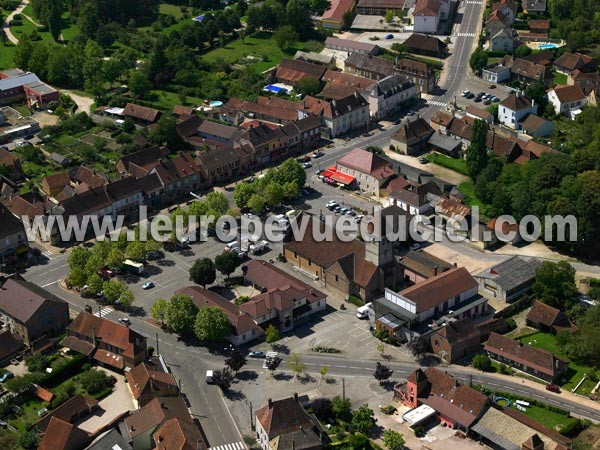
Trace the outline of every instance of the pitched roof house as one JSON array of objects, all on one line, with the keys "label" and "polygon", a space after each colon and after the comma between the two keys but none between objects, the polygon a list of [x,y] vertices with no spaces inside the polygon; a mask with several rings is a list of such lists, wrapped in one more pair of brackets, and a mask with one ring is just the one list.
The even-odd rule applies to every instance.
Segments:
[{"label": "pitched roof house", "polygon": [[520,120],[528,114],[537,114],[537,107],[535,101],[518,92],[509,95],[499,103],[498,114],[499,122],[512,129],[520,129]]},{"label": "pitched roof house", "polygon": [[397,384],[394,388],[394,396],[408,406],[415,409],[421,405],[426,405],[435,410],[441,421],[451,428],[460,428],[468,430],[487,410],[489,406],[488,399],[484,394],[468,386],[462,385],[454,377],[433,367],[429,367],[425,371],[418,369],[409,376],[406,382]]},{"label": "pitched roof house", "polygon": [[522,4],[523,9],[527,14],[534,13],[542,13],[546,11],[546,0],[524,0]]},{"label": "pitched roof house", "polygon": [[46,431],[52,419],[58,419],[64,422],[71,424],[78,420],[88,416],[95,412],[98,408],[99,403],[96,399],[78,394],[77,394],[50,412],[36,423],[37,428],[44,432]]},{"label": "pitched roof house", "polygon": [[569,116],[573,118],[572,114],[576,111],[580,110],[587,102],[587,98],[582,89],[577,85],[558,85],[548,91],[547,96],[554,109],[556,114],[560,114]]},{"label": "pitched roof house", "polygon": [[410,53],[414,53],[437,57],[443,57],[447,50],[447,44],[436,37],[417,33],[412,33],[403,44],[407,46]]},{"label": "pitched roof house", "polygon": [[328,442],[327,436],[314,414],[308,414],[300,402],[298,395],[294,394],[295,396],[273,401],[269,399],[266,405],[256,411],[256,430],[259,443],[263,449],[295,450],[319,450],[323,448],[323,443]]},{"label": "pitched roof house", "polygon": [[139,406],[143,406],[155,397],[161,397],[176,396],[179,392],[178,385],[173,374],[160,365],[152,362],[144,361],[125,373],[129,389],[131,390],[134,399],[138,402]]},{"label": "pitched roof house", "polygon": [[507,19],[509,25],[512,25],[514,22],[516,17],[518,6],[513,0],[500,0],[500,1],[493,3],[492,7],[494,11],[498,11],[502,13]]},{"label": "pitched roof house", "polygon": [[[549,136],[552,134],[555,125],[553,121],[547,120],[534,114],[528,114],[521,123],[521,127],[524,133],[534,138],[541,137]],[[534,142],[533,140],[528,142]]]},{"label": "pitched roof house", "polygon": [[480,344],[481,332],[477,325],[470,318],[467,318],[456,321],[451,321],[434,330],[431,335],[430,341],[433,352],[437,355],[444,361],[448,363],[455,363],[475,353],[481,349]]},{"label": "pitched roof house", "polygon": [[310,62],[295,60],[284,58],[280,63],[274,74],[275,79],[279,82],[295,85],[299,81],[305,78],[313,78],[319,81],[327,69],[327,67],[323,65],[310,63]]},{"label": "pitched roof house", "polygon": [[429,149],[428,142],[430,137],[434,134],[434,130],[426,120],[425,120],[419,116],[415,119],[411,120],[408,118],[403,121],[397,131],[392,136],[391,141],[398,152],[409,155],[415,155]]},{"label": "pitched roof house", "polygon": [[404,267],[405,280],[415,284],[417,284],[425,280],[448,270],[453,267],[451,264],[425,251],[414,251],[410,250],[400,261],[400,264]]},{"label": "pitched roof house", "polygon": [[501,362],[509,364],[514,368],[546,381],[552,382],[565,374],[568,369],[569,361],[554,355],[549,351],[533,347],[493,332],[492,332],[484,347],[489,356]]},{"label": "pitched roof house", "polygon": [[135,122],[146,124],[151,124],[157,121],[160,116],[161,112],[156,109],[143,106],[132,103],[127,103],[123,111],[123,115],[130,118]]},{"label": "pitched roof house", "polygon": [[6,176],[8,179],[14,182],[19,182],[24,179],[24,174],[22,168],[19,158],[14,154],[3,148],[0,148],[0,166],[6,166],[8,169],[8,173]]},{"label": "pitched roof house", "polygon": [[566,314],[558,309],[536,300],[531,309],[527,315],[526,320],[527,325],[544,332],[556,333],[562,330],[569,330],[574,328],[574,325]]},{"label": "pitched roof house", "polygon": [[88,355],[93,355],[93,358],[101,364],[106,364],[112,368],[122,370],[128,367],[132,368],[138,365],[145,359],[147,354],[146,343],[146,338],[125,325],[107,319],[101,318],[87,312],[82,311],[67,328],[68,336],[63,340],[62,345],[76,352]]},{"label": "pitched roof house", "polygon": [[362,191],[378,197],[380,187],[390,178],[395,174],[390,163],[387,160],[376,154],[357,147],[336,161],[336,170],[356,178],[358,185]]},{"label": "pitched roof house", "polygon": [[4,325],[16,338],[21,340],[28,346],[39,339],[46,336],[52,336],[62,333],[69,322],[69,312],[67,303],[44,289],[32,283],[19,279],[10,278],[0,282],[0,320]]},{"label": "pitched roof house", "polygon": [[582,72],[594,72],[597,68],[598,63],[596,59],[579,53],[567,53],[562,54],[554,63],[554,69],[559,72],[568,75],[572,71],[576,69],[580,70]]},{"label": "pitched roof house", "polygon": [[65,421],[53,416],[50,420],[42,439],[37,450],[80,450],[91,441],[90,435],[71,423]]}]

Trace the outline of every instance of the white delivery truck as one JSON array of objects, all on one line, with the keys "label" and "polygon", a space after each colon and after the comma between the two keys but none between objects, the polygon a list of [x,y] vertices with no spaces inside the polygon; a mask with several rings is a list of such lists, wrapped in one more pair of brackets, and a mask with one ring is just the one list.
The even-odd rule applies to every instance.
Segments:
[{"label": "white delivery truck", "polygon": [[212,370],[207,370],[206,373],[205,380],[207,384],[212,384],[214,381],[214,371]]},{"label": "white delivery truck", "polygon": [[373,306],[371,302],[370,302],[358,308],[356,314],[357,318],[361,319],[368,319],[370,315],[370,314],[374,314],[372,307]]}]

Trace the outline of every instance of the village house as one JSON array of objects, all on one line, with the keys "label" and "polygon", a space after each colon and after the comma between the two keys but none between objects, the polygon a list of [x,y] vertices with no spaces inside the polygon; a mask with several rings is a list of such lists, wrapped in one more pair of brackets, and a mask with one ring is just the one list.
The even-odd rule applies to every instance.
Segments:
[{"label": "village house", "polygon": [[328,9],[323,14],[320,19],[316,19],[324,29],[335,30],[341,30],[344,25],[344,16],[346,13],[353,14],[356,4],[356,0],[332,0]]},{"label": "village house", "polygon": [[509,25],[513,24],[516,18],[518,6],[513,0],[500,0],[500,1],[493,3],[492,7],[494,11],[498,11],[503,14],[506,18]]},{"label": "village house", "polygon": [[493,52],[499,52],[512,53],[514,44],[513,36],[513,32],[511,28],[505,27],[495,33],[489,37],[490,44],[489,49]]},{"label": "village house", "polygon": [[530,19],[529,22],[530,33],[529,33],[528,37],[543,38],[547,38],[550,30],[550,19]]},{"label": "village house", "polygon": [[385,118],[397,112],[405,105],[412,100],[420,97],[420,92],[414,83],[403,76],[399,75],[391,75],[378,81],[369,88],[364,91],[364,96],[369,103],[371,119],[378,120]]},{"label": "village house", "polygon": [[466,109],[466,115],[474,119],[479,119],[484,121],[490,125],[494,123],[494,115],[485,109],[479,108],[473,105],[468,105]]},{"label": "village house", "polygon": [[510,55],[506,55],[501,62],[502,66],[510,68],[511,72],[511,80],[529,84],[540,82],[547,86],[552,80],[551,68],[550,64],[546,66],[525,58],[515,58]]},{"label": "village house", "polygon": [[429,367],[425,370],[419,369],[409,375],[406,382],[398,383],[394,388],[394,397],[412,409],[402,417],[408,422],[410,426],[414,426],[435,415],[442,423],[451,428],[458,429],[468,432],[472,425],[482,416],[489,406],[489,398],[482,393],[466,385],[462,385],[450,375],[433,367]]},{"label": "village house", "polygon": [[371,79],[378,80],[382,79],[393,73],[394,67],[394,62],[390,60],[360,53],[354,52],[348,56],[344,63],[344,70],[352,74],[354,74]]},{"label": "village house", "polygon": [[0,203],[0,222],[2,226],[0,229],[0,271],[7,273],[13,272],[13,266],[19,261],[19,257],[26,256],[29,250],[28,242],[24,226],[22,221],[11,213],[8,208]]},{"label": "village house", "polygon": [[406,3],[402,0],[358,0],[356,7],[356,14],[369,15],[384,16],[386,11],[390,10],[407,12],[405,8]]},{"label": "village house", "polygon": [[433,212],[433,203],[441,198],[443,194],[439,187],[434,182],[428,182],[424,184],[411,183],[401,189],[390,192],[389,197],[389,204],[397,206],[412,216],[427,214]]},{"label": "village house", "polygon": [[538,116],[535,114],[528,114],[520,124],[522,131],[533,138],[543,137],[550,136],[554,130],[555,124],[553,121],[550,121]]},{"label": "village house", "polygon": [[132,446],[127,442],[116,427],[102,433],[97,437],[94,440],[88,447],[85,447],[85,450],[133,450]]},{"label": "village house", "polygon": [[413,27],[415,32],[433,34],[437,33],[441,21],[445,21],[448,20],[449,10],[449,0],[417,0],[413,12]]},{"label": "village house", "polygon": [[500,11],[494,9],[487,18],[485,22],[485,28],[489,36],[492,36],[506,28],[510,25],[506,16]]},{"label": "village house", "polygon": [[481,333],[475,322],[467,318],[456,321],[450,321],[433,330],[430,336],[430,342],[433,353],[437,355],[445,362],[451,364],[456,363],[466,358],[479,351],[481,347],[480,344]]},{"label": "village house", "polygon": [[133,368],[146,359],[147,355],[146,337],[143,336],[125,325],[82,311],[67,328],[68,335],[62,342],[62,346],[66,347],[73,351],[90,357],[100,364],[115,370],[124,371],[128,368]]},{"label": "village house", "polygon": [[376,328],[382,328],[377,322],[377,318],[390,314],[407,324],[418,325],[428,323],[444,316],[459,319],[476,317],[486,312],[487,306],[487,300],[477,296],[477,283],[465,268],[455,267],[398,292],[386,288],[384,296],[377,299],[373,302],[376,319]]},{"label": "village house", "polygon": [[453,114],[440,110],[441,111],[436,111],[430,120],[430,126],[437,132],[447,135],[448,133],[448,129],[452,122],[454,118]]},{"label": "village house", "polygon": [[15,154],[3,148],[0,148],[0,167],[6,167],[6,177],[10,180],[16,183],[23,181],[25,177],[20,160]]},{"label": "village house", "polygon": [[489,296],[503,302],[511,302],[530,291],[535,279],[536,270],[540,267],[541,262],[534,258],[528,259],[518,256],[513,256],[505,261],[489,268],[474,276],[479,285],[479,293],[485,296]]},{"label": "village house", "polygon": [[175,397],[157,397],[141,408],[127,416],[119,425],[123,435],[130,445],[136,450],[192,449],[205,450],[209,447],[203,437],[203,432],[195,420],[191,417],[185,402],[180,396]]},{"label": "village house", "polygon": [[69,322],[69,310],[66,302],[34,284],[17,278],[9,278],[1,281],[0,296],[0,325],[11,333],[14,338],[23,342],[25,346],[35,350],[37,345],[42,346],[44,340],[41,338],[50,338],[58,335],[64,331]]},{"label": "village house", "polygon": [[79,450],[83,448],[90,442],[91,438],[89,434],[73,424],[54,417],[52,417],[38,446],[38,450]]},{"label": "village house", "polygon": [[453,265],[423,250],[417,251],[410,250],[405,256],[401,258],[400,263],[404,270],[404,280],[407,285],[420,283],[439,274],[451,269]]},{"label": "village house", "polygon": [[130,119],[135,123],[142,125],[149,125],[157,122],[161,114],[160,110],[139,105],[132,103],[127,103],[122,113],[123,116]]},{"label": "village house", "polygon": [[397,152],[408,155],[415,155],[420,154],[429,150],[429,139],[435,132],[428,122],[419,116],[412,120],[408,117],[402,121],[401,125],[391,138],[391,143]]},{"label": "village house", "polygon": [[248,162],[249,156],[242,148],[236,147],[228,147],[224,148],[210,148],[200,154],[198,158],[198,163],[202,172],[203,177],[207,179],[210,185],[219,185],[245,173],[248,168]]},{"label": "village house", "polygon": [[421,54],[426,56],[430,56],[438,58],[443,58],[447,51],[447,44],[436,37],[417,33],[412,33],[403,44],[408,48],[408,52],[411,53]]},{"label": "village house", "polygon": [[556,334],[561,331],[574,329],[575,326],[566,314],[558,309],[536,300],[526,317],[526,325],[546,333]]},{"label": "village house", "polygon": [[64,172],[46,176],[42,178],[41,183],[42,192],[49,197],[54,197],[62,191],[64,187],[70,185],[70,179],[68,173],[64,173]]},{"label": "village house", "polygon": [[546,10],[546,0],[524,0],[522,4],[523,11],[527,14],[536,14],[540,13],[543,14]]},{"label": "village house", "polygon": [[558,85],[551,89],[547,93],[548,100],[552,105],[557,115],[564,115],[573,119],[578,112],[581,112],[581,108],[587,103],[587,98],[582,89],[576,85],[571,86],[565,85]]},{"label": "village house", "polygon": [[379,191],[382,185],[391,177],[395,174],[389,162],[377,154],[358,148],[356,148],[345,155],[336,162],[336,169],[337,171],[354,177],[359,188],[362,192],[375,197],[379,197]]},{"label": "village house", "polygon": [[410,80],[419,88],[422,93],[431,94],[435,91],[436,85],[436,75],[432,66],[426,63],[407,58],[399,58],[394,68],[394,72],[403,76]]},{"label": "village house", "polygon": [[567,75],[572,71],[577,69],[583,72],[592,72],[596,71],[598,64],[597,60],[591,57],[578,53],[567,53],[562,54],[559,58],[554,61],[554,69],[558,72]]},{"label": "village house", "polygon": [[458,137],[449,136],[438,131],[431,136],[428,143],[431,149],[439,153],[444,154],[450,157],[455,158],[460,157],[462,146],[462,142]]},{"label": "village house", "polygon": [[280,331],[287,331],[293,328],[295,323],[305,319],[318,312],[325,310],[327,296],[323,293],[265,261],[254,260],[242,265],[245,283],[252,286],[262,292],[240,306],[240,310],[247,313],[263,328],[267,328],[269,324],[274,324]]},{"label": "village house", "polygon": [[484,348],[489,357],[501,363],[508,364],[514,369],[521,371],[550,383],[558,379],[566,373],[570,362],[554,355],[548,350],[536,348],[516,340],[511,339],[494,332],[492,332]]},{"label": "village house", "polygon": [[375,44],[368,43],[345,39],[342,39],[329,36],[325,41],[325,48],[345,52],[349,54],[355,52],[371,55],[378,55],[380,48]]},{"label": "village house", "polygon": [[29,72],[25,72],[16,68],[0,71],[0,106],[8,105],[26,101],[29,107],[39,109],[46,108],[48,103],[59,100],[59,92],[39,80],[36,74]]},{"label": "village house", "polygon": [[168,370],[162,358],[156,357],[140,363],[129,371],[124,374],[127,381],[127,385],[138,408],[142,407],[155,398],[160,397],[170,397],[179,395],[179,388],[176,380],[172,373]]},{"label": "village house", "polygon": [[306,78],[312,78],[320,81],[327,68],[326,66],[319,64],[314,64],[309,62],[284,58],[280,63],[273,74],[273,78],[275,82],[287,84],[293,86],[299,81]]},{"label": "village house", "polygon": [[99,403],[96,399],[86,396],[80,394],[76,394],[65,402],[43,417],[35,424],[37,428],[43,432],[47,431],[50,425],[53,420],[59,420],[67,423],[72,424],[81,419],[88,417],[99,410]]},{"label": "village house", "polygon": [[537,106],[534,100],[529,98],[517,91],[516,93],[511,94],[499,103],[498,114],[498,119],[500,123],[512,129],[519,130],[521,119],[528,114],[537,114]]},{"label": "village house", "polygon": [[255,414],[256,432],[256,437],[262,450],[271,450],[275,449],[286,450],[321,450],[324,443],[330,442],[328,436],[314,414],[307,413],[300,401],[297,393],[290,397],[274,401],[269,398],[267,404],[257,410]]},{"label": "village house", "polygon": [[334,87],[329,83],[324,90],[318,95],[326,100],[318,99],[310,96],[306,96],[304,101],[308,108],[316,107],[320,109],[324,127],[327,129],[330,139],[357,129],[367,128],[370,120],[369,108],[369,104],[361,94],[357,90],[344,86],[338,86]]},{"label": "village house", "polygon": [[502,83],[511,80],[511,68],[500,63],[496,64],[493,64],[486,67],[482,70],[482,78],[486,81],[494,84],[498,83]]}]

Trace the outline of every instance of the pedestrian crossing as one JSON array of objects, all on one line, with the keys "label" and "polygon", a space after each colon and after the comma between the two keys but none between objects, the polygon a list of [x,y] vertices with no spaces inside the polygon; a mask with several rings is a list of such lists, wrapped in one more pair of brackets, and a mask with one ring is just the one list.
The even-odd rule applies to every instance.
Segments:
[{"label": "pedestrian crossing", "polygon": [[460,37],[475,37],[475,33],[471,32],[460,32],[455,35],[455,36]]},{"label": "pedestrian crossing", "polygon": [[438,106],[442,107],[447,106],[447,102],[435,101],[429,100],[427,103],[430,105]]},{"label": "pedestrian crossing", "polygon": [[240,441],[235,443],[225,444],[209,448],[209,450],[244,450],[245,448],[244,444]]},{"label": "pedestrian crossing", "polygon": [[468,0],[463,3],[467,4],[476,5],[480,5],[484,3],[481,1],[472,0]]},{"label": "pedestrian crossing", "polygon": [[115,310],[112,308],[108,307],[104,307],[97,311],[92,314],[97,317],[104,317],[113,312]]},{"label": "pedestrian crossing", "polygon": [[52,259],[52,256],[55,254],[53,253],[52,252],[48,250],[44,250],[43,252],[42,250],[42,254],[48,258],[48,259]]}]

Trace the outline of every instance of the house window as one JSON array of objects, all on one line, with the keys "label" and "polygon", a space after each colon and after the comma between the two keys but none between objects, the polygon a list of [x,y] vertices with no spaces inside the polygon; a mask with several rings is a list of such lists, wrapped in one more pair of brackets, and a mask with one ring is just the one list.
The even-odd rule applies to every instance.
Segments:
[{"label": "house window", "polygon": [[340,280],[339,279],[338,275],[335,275],[335,281],[336,283]]},{"label": "house window", "polygon": [[308,260],[308,265],[311,266],[312,266],[312,261],[310,260]]}]

